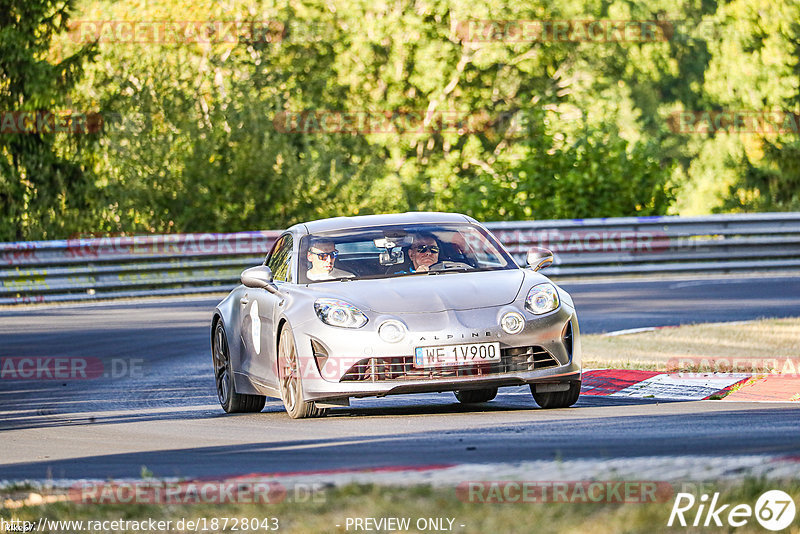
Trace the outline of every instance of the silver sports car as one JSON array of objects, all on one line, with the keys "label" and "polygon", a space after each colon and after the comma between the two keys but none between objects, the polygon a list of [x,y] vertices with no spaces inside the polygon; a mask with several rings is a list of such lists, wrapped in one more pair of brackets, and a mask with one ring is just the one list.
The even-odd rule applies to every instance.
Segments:
[{"label": "silver sports car", "polygon": [[408,213],[400,214],[332,218],[294,225],[278,238],[263,264],[243,271],[240,284],[216,307],[211,326],[212,354],[217,393],[225,412],[261,412],[267,396],[280,398],[292,418],[323,416],[329,407],[348,406],[351,398],[425,392],[453,392],[461,403],[481,403],[493,400],[499,387],[529,384],[534,400],[543,408],[569,407],[579,399],[581,379],[581,351],[577,316],[571,296],[537,271],[552,262],[552,254],[543,248],[528,251],[527,268],[521,268],[488,230],[469,216],[441,213]]}]

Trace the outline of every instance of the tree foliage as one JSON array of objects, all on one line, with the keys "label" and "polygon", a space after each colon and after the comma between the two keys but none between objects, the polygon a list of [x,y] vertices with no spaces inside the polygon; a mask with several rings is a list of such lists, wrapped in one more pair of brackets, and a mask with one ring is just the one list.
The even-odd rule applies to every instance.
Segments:
[{"label": "tree foliage", "polygon": [[[746,199],[763,198],[758,209],[792,209],[797,165],[785,164],[795,141],[675,132],[667,119],[677,111],[797,106],[797,32],[781,18],[793,15],[789,0],[760,9],[758,0],[684,2],[544,2],[424,0],[321,0],[225,4],[160,0],[81,3],[7,0],[0,45],[0,97],[6,110],[69,108],[98,113],[104,120],[101,132],[81,135],[0,135],[0,189],[4,239],[61,237],[77,232],[181,232],[279,228],[302,220],[332,216],[411,210],[460,211],[484,220],[653,215],[723,206],[729,190],[729,209],[751,209]],[[74,21],[269,21],[269,39],[171,42],[116,41],[103,34],[94,46],[67,29],[68,14],[75,7]],[[503,21],[625,20],[655,21],[664,39],[652,41],[588,42],[550,38],[510,39]],[[338,131],[324,117],[369,117],[381,127]],[[750,62],[743,76],[732,76],[743,57]]]},{"label": "tree foliage", "polygon": [[[92,211],[92,187],[73,153],[85,149],[85,143],[76,141],[57,147],[54,135],[48,131],[48,127],[56,128],[56,120],[41,120],[57,111],[64,111],[63,106],[69,101],[69,93],[81,76],[84,62],[92,57],[92,46],[81,48],[68,57],[54,61],[49,58],[51,41],[55,35],[66,29],[73,2],[69,0],[4,1],[0,2],[0,108],[3,112],[2,132],[0,136],[0,239],[7,240],[56,236],[84,224],[92,224],[91,220],[80,216],[81,210]],[[17,132],[27,127],[37,132]],[[61,129],[75,128],[62,123]]]}]

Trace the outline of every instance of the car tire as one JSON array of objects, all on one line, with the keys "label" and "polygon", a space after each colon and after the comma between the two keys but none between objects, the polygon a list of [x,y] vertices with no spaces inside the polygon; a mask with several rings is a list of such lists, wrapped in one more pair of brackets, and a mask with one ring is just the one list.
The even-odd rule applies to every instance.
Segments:
[{"label": "car tire", "polygon": [[231,364],[229,347],[224,327],[221,320],[215,325],[212,347],[212,357],[214,368],[216,391],[222,408],[228,413],[247,413],[259,412],[265,407],[266,397],[260,395],[240,394],[235,391],[233,380],[233,369]]},{"label": "car tire", "polygon": [[540,407],[545,409],[558,408],[564,408],[569,407],[576,403],[579,397],[581,388],[581,381],[572,381],[568,390],[562,391],[541,393],[537,393],[535,384],[530,385],[531,390],[534,400]]},{"label": "car tire", "polygon": [[454,392],[456,399],[463,404],[471,404],[482,403],[490,401],[496,397],[498,390],[497,388],[486,388],[488,389],[460,390]]},{"label": "car tire", "polygon": [[301,376],[294,339],[290,326],[286,324],[281,330],[278,347],[278,358],[280,393],[285,408],[290,417],[297,419],[326,416],[328,409],[317,407],[315,402],[304,400],[303,395]]}]

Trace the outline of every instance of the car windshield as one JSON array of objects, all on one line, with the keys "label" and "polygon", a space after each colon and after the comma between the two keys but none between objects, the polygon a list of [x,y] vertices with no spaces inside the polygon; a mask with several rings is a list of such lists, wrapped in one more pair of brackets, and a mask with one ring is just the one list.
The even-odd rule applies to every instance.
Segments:
[{"label": "car windshield", "polygon": [[409,224],[344,230],[308,235],[301,240],[298,275],[300,284],[334,280],[374,279],[416,275],[427,275],[495,270],[514,269],[520,268],[492,235],[479,226],[466,223],[460,224]]}]

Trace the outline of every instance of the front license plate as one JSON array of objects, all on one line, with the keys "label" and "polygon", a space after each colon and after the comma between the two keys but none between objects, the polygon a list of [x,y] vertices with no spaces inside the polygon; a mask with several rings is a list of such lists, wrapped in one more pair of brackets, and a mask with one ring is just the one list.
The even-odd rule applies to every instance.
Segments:
[{"label": "front license plate", "polygon": [[465,344],[444,346],[420,347],[415,348],[414,366],[418,368],[435,367],[443,367],[476,364],[501,361],[499,342],[489,342],[487,343]]}]

